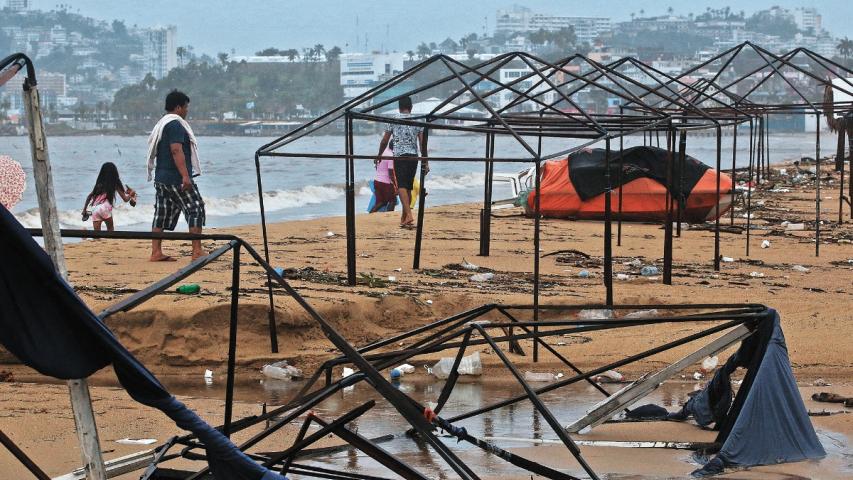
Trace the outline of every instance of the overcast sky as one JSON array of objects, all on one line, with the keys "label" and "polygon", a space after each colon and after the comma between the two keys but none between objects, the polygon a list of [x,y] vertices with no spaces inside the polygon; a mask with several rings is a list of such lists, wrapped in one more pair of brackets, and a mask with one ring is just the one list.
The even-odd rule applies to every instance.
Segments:
[{"label": "overcast sky", "polygon": [[747,14],[776,4],[790,8],[801,6],[816,6],[823,16],[824,27],[837,36],[853,37],[853,0],[795,1],[779,0],[744,0],[728,2],[657,0],[628,0],[616,1],[534,0],[514,1],[492,0],[293,0],[66,0],[33,0],[34,8],[51,10],[59,3],[70,4],[74,12],[104,20],[122,19],[129,25],[150,26],[172,24],[178,26],[178,44],[194,46],[197,53],[234,52],[238,55],[251,54],[266,47],[299,49],[319,43],[327,47],[338,45],[347,52],[384,49],[404,51],[414,49],[421,42],[440,41],[448,37],[456,39],[469,32],[493,32],[496,10],[518,4],[526,6],[537,12],[576,16],[609,16],[615,21],[628,20],[632,12],[639,13],[642,8],[647,16],[665,13],[671,5],[677,14],[702,13],[706,7],[719,8],[730,5],[733,11],[745,10]]}]

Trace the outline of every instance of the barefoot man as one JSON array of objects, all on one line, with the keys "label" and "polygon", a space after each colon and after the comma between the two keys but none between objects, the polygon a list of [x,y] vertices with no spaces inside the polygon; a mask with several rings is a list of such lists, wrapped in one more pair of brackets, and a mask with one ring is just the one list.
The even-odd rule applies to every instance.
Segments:
[{"label": "barefoot man", "polygon": [[[197,153],[197,142],[192,130],[186,121],[190,100],[187,95],[177,90],[173,90],[166,96],[165,103],[166,114],[159,120],[150,134],[148,142],[148,180],[152,181],[152,171],[155,188],[155,209],[151,232],[173,231],[182,212],[189,228],[190,233],[200,234],[205,223],[205,205],[197,187],[192,178],[201,174]],[[176,261],[173,257],[164,254],[162,250],[162,239],[153,239],[150,261]],[[202,249],[200,240],[192,240],[192,259],[194,260],[206,254]]]},{"label": "barefoot man", "polygon": [[[402,206],[401,227],[411,227],[415,224],[410,206],[411,202],[411,193],[419,160],[405,157],[418,157],[419,148],[422,157],[427,158],[427,147],[423,134],[423,128],[418,126],[395,124],[389,124],[386,128],[379,147],[379,153],[376,161],[377,165],[382,159],[382,154],[392,139],[392,149],[394,156],[394,167],[398,188],[398,193]],[[401,119],[411,117],[412,101],[409,96],[400,98],[398,106]],[[423,166],[425,173],[429,172],[429,163],[424,159]]]}]

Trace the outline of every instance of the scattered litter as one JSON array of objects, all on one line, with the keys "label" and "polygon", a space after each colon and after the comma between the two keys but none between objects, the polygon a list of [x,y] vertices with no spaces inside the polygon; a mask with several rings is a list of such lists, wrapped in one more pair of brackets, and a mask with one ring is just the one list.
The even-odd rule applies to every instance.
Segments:
[{"label": "scattered litter", "polygon": [[428,305],[432,305],[433,303],[433,301],[429,299],[424,302]]},{"label": "scattered litter", "polygon": [[491,281],[494,277],[493,273],[488,272],[486,273],[481,273],[475,274],[469,277],[469,281],[476,282],[486,282]]},{"label": "scattered litter", "polygon": [[285,276],[285,269],[282,267],[275,267],[274,270],[278,276],[283,277]]},{"label": "scattered litter", "polygon": [[402,364],[395,368],[403,373],[406,374],[414,373],[416,369],[413,365],[407,364]]},{"label": "scattered litter", "polygon": [[589,271],[587,270],[580,270],[582,271],[578,272],[578,277],[583,278],[589,278],[591,275]]},{"label": "scattered litter", "polygon": [[401,272],[402,270],[402,268],[400,267],[396,268],[393,270],[396,272]]},{"label": "scattered litter", "polygon": [[633,267],[638,268],[642,267],[642,261],[639,259],[634,259],[630,262],[627,264]]},{"label": "scattered litter", "polygon": [[640,310],[628,313],[629,314],[624,315],[624,318],[629,319],[637,319],[650,318],[655,317],[659,315],[658,309],[648,309],[646,310]]},{"label": "scattered litter", "polygon": [[329,231],[326,233],[326,237],[329,238],[334,237],[335,235],[335,233],[331,231]]},{"label": "scattered litter", "polygon": [[469,262],[463,257],[461,264],[462,268],[466,270],[475,271],[479,270],[479,266]]},{"label": "scattered litter", "polygon": [[763,240],[761,244],[761,248],[765,249],[770,247],[771,246],[771,242],[768,240]]},{"label": "scattered litter", "polygon": [[780,168],[778,172],[780,175],[784,175],[783,176],[788,174],[787,171],[788,170],[784,168]]},{"label": "scattered litter", "polygon": [[626,274],[620,273],[616,275],[616,279],[618,280],[622,280],[622,281],[631,279],[630,278],[630,276]]},{"label": "scattered litter", "polygon": [[612,310],[606,309],[589,309],[585,310],[581,310],[577,315],[578,319],[583,320],[612,319],[613,318],[613,314]]},{"label": "scattered litter", "polygon": [[115,443],[126,445],[148,445],[156,443],[156,439],[146,438],[140,439],[136,439],[124,438],[115,441]]},{"label": "scattered litter", "polygon": [[801,265],[795,265],[791,268],[795,271],[799,272],[806,273],[810,271],[810,269]]},{"label": "scattered litter", "polygon": [[568,343],[561,341],[559,341],[555,344],[558,346],[566,346],[567,344]]},{"label": "scattered litter", "polygon": [[789,223],[784,227],[786,227],[786,231],[800,231],[805,230],[805,224],[803,223]]},{"label": "scattered litter", "polygon": [[555,379],[555,375],[550,373],[544,372],[535,372],[525,371],[524,376],[524,380],[528,382],[553,382]]},{"label": "scattered litter", "polygon": [[693,378],[696,380],[700,380],[705,377],[704,376],[702,373],[697,371],[693,374]]},{"label": "scattered litter", "polygon": [[624,380],[624,376],[617,371],[613,370],[607,370],[601,374],[593,377],[593,381],[600,383],[613,383],[620,382]]},{"label": "scattered litter", "polygon": [[721,259],[722,262],[727,263],[731,263],[735,261],[734,258],[730,257],[722,256]]},{"label": "scattered litter", "polygon": [[176,288],[176,292],[183,294],[196,294],[200,292],[200,286],[197,284],[185,284]]},{"label": "scattered litter", "polygon": [[210,369],[206,369],[204,373],[204,381],[206,385],[212,385],[213,383],[213,373]]},{"label": "scattered litter", "polygon": [[398,279],[394,276],[390,276],[389,274],[388,279],[388,281],[391,282],[396,282],[397,280]]},{"label": "scattered litter", "polygon": [[279,380],[285,380],[287,381],[299,379],[303,377],[303,373],[299,368],[289,365],[286,359],[272,364],[263,365],[261,371],[266,377]]},{"label": "scattered litter", "polygon": [[754,271],[750,273],[750,277],[757,278],[762,278],[766,275],[763,274],[765,273]]},{"label": "scattered litter", "polygon": [[705,373],[709,373],[715,370],[718,364],[719,360],[717,356],[710,357],[706,357],[702,362],[702,371]]},{"label": "scattered litter", "polygon": [[819,378],[812,382],[813,387],[814,386],[821,387],[827,386],[831,386],[831,384],[827,382],[822,378]]},{"label": "scattered litter", "polygon": [[404,375],[404,373],[400,370],[396,368],[395,368],[390,371],[390,378],[393,379],[398,379]]},{"label": "scattered litter", "polygon": [[[354,374],[354,370],[348,367],[343,367],[342,376],[342,378],[346,378]],[[354,390],[355,385],[350,385],[343,388],[344,393],[345,392],[350,392]]]},{"label": "scattered litter", "polygon": [[[478,351],[470,355],[462,358],[457,371],[461,375],[472,375],[477,376],[482,374],[482,365]],[[428,369],[428,372],[440,379],[447,379],[455,361],[455,357],[444,357],[431,368]]]},{"label": "scattered litter", "polygon": [[642,267],[641,272],[640,272],[642,276],[648,277],[653,276],[658,274],[658,268],[653,265],[650,265]]}]

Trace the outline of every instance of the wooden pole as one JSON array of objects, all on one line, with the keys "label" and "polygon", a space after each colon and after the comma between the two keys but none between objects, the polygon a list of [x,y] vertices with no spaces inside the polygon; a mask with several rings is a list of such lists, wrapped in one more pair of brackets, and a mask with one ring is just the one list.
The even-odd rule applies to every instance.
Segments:
[{"label": "wooden pole", "polygon": [[[34,179],[37,194],[45,248],[60,275],[67,280],[67,274],[52,180],[52,175],[40,106],[39,94],[34,81],[28,78],[25,83],[23,94],[32,153]],[[67,382],[71,399],[71,404],[81,451],[81,455],[88,480],[107,480],[106,472],[101,452],[95,420],[86,379],[76,379]]]}]

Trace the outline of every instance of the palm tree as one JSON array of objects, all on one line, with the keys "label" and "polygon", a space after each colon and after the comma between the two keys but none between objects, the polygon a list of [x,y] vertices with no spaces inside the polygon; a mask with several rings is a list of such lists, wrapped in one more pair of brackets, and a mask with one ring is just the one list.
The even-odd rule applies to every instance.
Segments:
[{"label": "palm tree", "polygon": [[342,53],[342,51],[339,46],[334,46],[326,52],[326,60],[329,62],[335,62],[339,60]]},{"label": "palm tree", "polygon": [[284,51],[284,55],[288,58],[290,62],[292,62],[297,58],[299,57],[299,53],[297,49],[295,49],[291,48]]},{"label": "palm tree", "polygon": [[184,65],[184,58],[187,54],[187,50],[184,46],[179,46],[176,50],[176,54],[178,58],[179,62],[179,66],[183,67]]},{"label": "palm tree", "polygon": [[667,8],[667,14],[671,16],[674,12],[674,8],[670,6],[670,7]]},{"label": "palm tree", "polygon": [[226,65],[228,61],[229,55],[230,54],[223,52],[221,52],[216,55],[218,59],[222,65]]},{"label": "palm tree", "polygon": [[322,44],[317,44],[313,47],[314,52],[314,56],[318,62],[323,55],[327,52]]},{"label": "palm tree", "polygon": [[850,56],[853,51],[853,41],[846,37],[843,40],[842,38],[836,48],[844,59],[848,60]]},{"label": "palm tree", "polygon": [[415,56],[415,52],[411,50],[408,50],[406,53],[407,56],[409,61],[413,60]]}]

